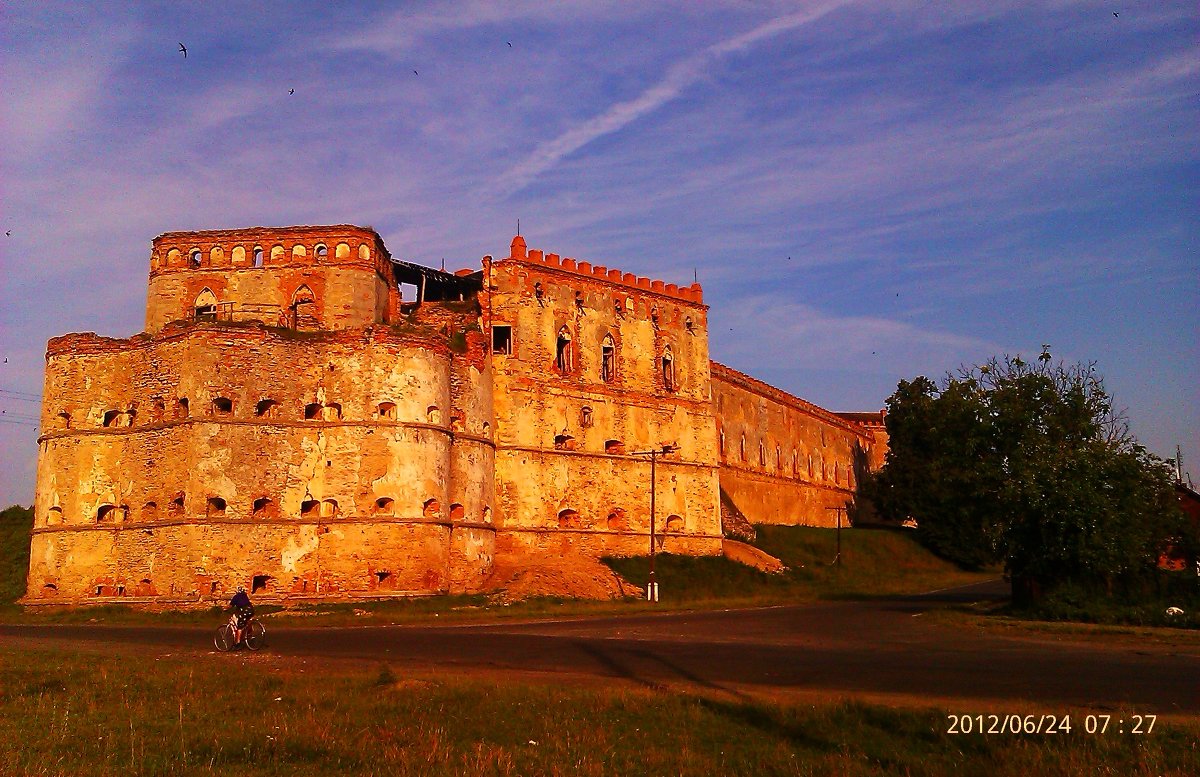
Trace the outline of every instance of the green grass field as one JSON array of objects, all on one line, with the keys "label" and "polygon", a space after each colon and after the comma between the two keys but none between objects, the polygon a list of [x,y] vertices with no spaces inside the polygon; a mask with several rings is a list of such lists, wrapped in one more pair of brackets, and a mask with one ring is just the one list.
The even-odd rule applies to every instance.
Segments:
[{"label": "green grass field", "polygon": [[401,667],[280,658],[267,655],[181,655],[155,658],[0,646],[0,775],[483,775],[792,775],[1048,775],[1052,774],[1189,775],[1200,773],[1200,726],[1159,720],[1150,735],[1084,734],[1081,710],[1070,735],[949,735],[946,713],[936,709],[894,709],[853,702],[804,703],[593,684],[575,687],[491,677],[410,675]]},{"label": "green grass field", "polygon": [[[659,555],[655,564],[661,602],[681,606],[780,603],[825,598],[847,598],[909,594],[969,584],[998,577],[999,571],[969,573],[925,550],[906,532],[878,529],[844,529],[841,533],[841,566],[834,563],[837,556],[837,532],[823,528],[758,525],[756,546],[787,563],[788,570],[780,574],[766,574],[746,566],[718,558]],[[632,582],[643,583],[649,572],[649,560],[643,557],[605,559],[606,563]]]}]

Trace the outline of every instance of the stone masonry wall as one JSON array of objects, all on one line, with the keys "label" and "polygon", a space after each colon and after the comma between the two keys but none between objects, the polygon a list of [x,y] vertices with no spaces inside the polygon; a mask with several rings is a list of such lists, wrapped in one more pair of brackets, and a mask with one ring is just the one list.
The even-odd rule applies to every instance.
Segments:
[{"label": "stone masonry wall", "polygon": [[[281,333],[259,327],[197,324],[127,341],[72,334],[52,341],[49,348],[29,597],[132,596],[135,589],[170,596],[214,595],[264,577],[261,595],[347,592],[440,591],[477,586],[490,569],[495,534],[490,527],[490,443],[480,434],[456,438],[445,417],[451,403],[451,350],[435,337],[384,327],[329,333]],[[449,471],[459,454],[480,461],[480,469],[455,481]],[[479,431],[491,419],[478,402],[460,403],[474,414],[461,422]]]},{"label": "stone masonry wall", "polygon": [[506,260],[485,263],[486,315],[493,329],[507,327],[507,339],[492,353],[497,431],[496,469],[498,545],[511,550],[570,547],[592,555],[647,552],[650,527],[650,461],[634,452],[676,443],[680,450],[658,461],[656,483],[656,530],[692,552],[719,553],[720,531],[712,406],[709,401],[706,309],[698,285],[684,289],[526,248],[519,236]]},{"label": "stone masonry wall", "polygon": [[717,417],[721,488],[752,523],[834,526],[838,523],[837,508],[847,508],[853,501],[857,479],[869,468],[873,449],[879,444],[864,425],[848,420],[718,363],[712,363],[712,395]]}]

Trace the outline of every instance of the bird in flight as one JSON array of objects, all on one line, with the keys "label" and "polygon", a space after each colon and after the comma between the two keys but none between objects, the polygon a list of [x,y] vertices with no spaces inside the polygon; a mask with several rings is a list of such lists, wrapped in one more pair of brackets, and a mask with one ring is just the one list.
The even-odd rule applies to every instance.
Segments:
[{"label": "bird in flight", "polygon": [[7,236],[5,237],[11,236],[11,230],[7,230],[5,234]]},{"label": "bird in flight", "polygon": [[512,48],[512,44],[511,42],[507,42],[508,47]]},{"label": "bird in flight", "polygon": [[290,88],[289,91],[289,95],[294,95],[295,91],[295,89],[294,88]]},{"label": "bird in flight", "polygon": [[1116,18],[1119,18],[1119,16],[1118,12],[1113,12],[1113,16]]},{"label": "bird in flight", "polygon": [[184,58],[187,58],[187,49],[181,41],[179,44],[179,51],[183,54]]},{"label": "bird in flight", "polygon": [[419,75],[418,72],[419,71],[413,70],[414,75]]}]

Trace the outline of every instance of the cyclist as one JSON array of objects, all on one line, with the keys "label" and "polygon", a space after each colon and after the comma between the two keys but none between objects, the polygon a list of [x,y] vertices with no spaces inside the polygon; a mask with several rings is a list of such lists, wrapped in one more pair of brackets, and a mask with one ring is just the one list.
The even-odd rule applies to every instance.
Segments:
[{"label": "cyclist", "polygon": [[242,642],[247,625],[254,613],[251,601],[243,586],[238,586],[237,591],[231,600],[230,605],[234,612],[235,638],[235,644]]}]

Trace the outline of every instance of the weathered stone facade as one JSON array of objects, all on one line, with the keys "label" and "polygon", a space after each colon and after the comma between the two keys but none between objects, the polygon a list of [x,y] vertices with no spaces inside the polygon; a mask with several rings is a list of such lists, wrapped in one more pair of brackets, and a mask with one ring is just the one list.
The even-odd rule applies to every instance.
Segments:
[{"label": "weathered stone facade", "polygon": [[648,552],[650,461],[639,453],[672,445],[677,450],[657,459],[655,535],[665,553],[720,554],[722,494],[752,521],[833,525],[832,510],[852,501],[856,475],[883,454],[868,413],[857,419],[837,416],[708,359],[707,312],[699,285],[680,287],[527,249],[521,236],[513,240],[508,257],[453,274],[393,261],[376,232],[346,225],[163,234],[153,241],[145,332],[123,340],[73,333],[49,341],[27,603],[205,601],[242,584],[261,598],[371,597],[483,590],[499,556],[511,565],[532,554],[622,555]]}]

